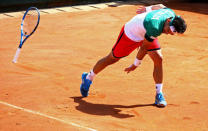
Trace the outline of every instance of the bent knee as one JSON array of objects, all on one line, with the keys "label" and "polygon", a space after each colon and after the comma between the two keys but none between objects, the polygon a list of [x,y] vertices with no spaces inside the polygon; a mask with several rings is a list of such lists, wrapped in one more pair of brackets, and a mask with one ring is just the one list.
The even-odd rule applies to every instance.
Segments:
[{"label": "bent knee", "polygon": [[108,60],[108,64],[113,64],[119,61],[121,59],[117,58],[112,58],[111,56]]},{"label": "bent knee", "polygon": [[154,61],[154,65],[159,66],[161,66],[163,62],[163,57],[162,56],[158,56]]},{"label": "bent knee", "polygon": [[162,55],[161,50],[155,50],[157,51],[152,51],[148,52],[149,56],[150,56],[154,63],[154,65],[160,65],[158,66],[162,65],[163,60],[163,56]]},{"label": "bent knee", "polygon": [[109,55],[104,58],[106,58],[106,62],[109,64],[111,64],[115,63],[121,59],[119,58],[115,58],[112,54],[111,52]]}]

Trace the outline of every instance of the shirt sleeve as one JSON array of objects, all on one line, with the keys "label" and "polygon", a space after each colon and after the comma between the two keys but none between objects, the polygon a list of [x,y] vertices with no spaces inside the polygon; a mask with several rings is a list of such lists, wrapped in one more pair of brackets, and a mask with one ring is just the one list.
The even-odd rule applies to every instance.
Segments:
[{"label": "shirt sleeve", "polygon": [[148,40],[153,40],[158,37],[161,33],[160,32],[160,21],[158,20],[153,20],[155,19],[151,20],[152,21],[148,23],[149,25],[147,29],[146,30],[145,38]]},{"label": "shirt sleeve", "polygon": [[154,28],[152,28],[148,30],[147,31],[145,35],[146,40],[150,41],[151,42],[159,36],[159,34],[158,29]]},{"label": "shirt sleeve", "polygon": [[147,32],[145,35],[145,39],[150,42],[153,42],[154,40],[155,39],[147,35]]}]

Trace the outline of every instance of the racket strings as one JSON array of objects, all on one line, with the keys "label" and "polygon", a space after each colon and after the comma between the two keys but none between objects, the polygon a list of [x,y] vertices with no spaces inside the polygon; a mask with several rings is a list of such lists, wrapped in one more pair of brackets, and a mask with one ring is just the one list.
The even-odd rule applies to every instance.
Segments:
[{"label": "racket strings", "polygon": [[25,17],[23,25],[23,31],[24,35],[30,35],[33,31],[37,25],[38,18],[38,14],[37,10],[29,10]]}]

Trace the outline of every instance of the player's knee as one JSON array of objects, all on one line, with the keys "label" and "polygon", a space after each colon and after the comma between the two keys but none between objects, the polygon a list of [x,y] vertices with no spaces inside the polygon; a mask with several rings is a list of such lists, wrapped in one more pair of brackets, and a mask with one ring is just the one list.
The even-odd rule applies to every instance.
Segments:
[{"label": "player's knee", "polygon": [[110,64],[108,65],[113,64],[117,62],[121,59],[119,58],[114,57],[112,53],[110,53],[107,57],[106,55],[107,63]]},{"label": "player's knee", "polygon": [[109,58],[108,62],[109,66],[111,64],[113,64],[119,61],[119,58],[111,58],[113,57]]},{"label": "player's knee", "polygon": [[154,61],[154,65],[159,66],[161,66],[163,61],[163,57],[161,56],[157,57]]}]

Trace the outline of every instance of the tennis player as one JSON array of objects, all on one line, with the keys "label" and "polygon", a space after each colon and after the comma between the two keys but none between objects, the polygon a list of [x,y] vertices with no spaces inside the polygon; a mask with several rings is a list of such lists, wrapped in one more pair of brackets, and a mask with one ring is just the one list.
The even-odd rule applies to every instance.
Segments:
[{"label": "tennis player", "polygon": [[182,34],[185,32],[187,26],[184,20],[181,16],[177,16],[174,11],[168,8],[161,4],[157,5],[154,5],[146,7],[140,7],[137,11],[137,15],[134,17],[123,26],[116,42],[109,54],[98,61],[97,62],[89,73],[84,72],[82,75],[82,82],[80,88],[81,93],[83,97],[87,97],[89,90],[91,84],[96,75],[100,72],[106,67],[118,61],[122,58],[127,56],[134,50],[139,47],[139,49],[135,59],[134,63],[128,67],[123,70],[128,73],[135,70],[141,63],[145,55],[148,54],[154,63],[153,77],[156,85],[155,105],[159,107],[165,107],[167,104],[162,91],[163,83],[163,71],[162,62],[163,58],[162,57],[160,45],[157,38],[159,36],[163,33],[173,35],[177,33]]}]

